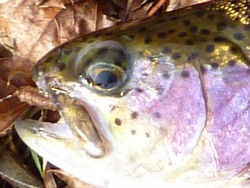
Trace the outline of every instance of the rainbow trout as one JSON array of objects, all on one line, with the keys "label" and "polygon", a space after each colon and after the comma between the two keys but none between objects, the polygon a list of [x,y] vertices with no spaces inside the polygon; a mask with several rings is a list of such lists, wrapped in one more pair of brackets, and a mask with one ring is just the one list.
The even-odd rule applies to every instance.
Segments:
[{"label": "rainbow trout", "polygon": [[112,188],[125,187],[221,187],[250,187],[250,181],[250,69],[250,0],[217,0],[166,13],[138,21],[127,23],[102,30],[72,40],[54,49],[39,61],[34,68],[33,75],[36,85],[52,98],[65,122],[53,124],[28,120],[17,122],[16,129],[22,139],[33,149],[52,163],[84,181],[98,187]]}]

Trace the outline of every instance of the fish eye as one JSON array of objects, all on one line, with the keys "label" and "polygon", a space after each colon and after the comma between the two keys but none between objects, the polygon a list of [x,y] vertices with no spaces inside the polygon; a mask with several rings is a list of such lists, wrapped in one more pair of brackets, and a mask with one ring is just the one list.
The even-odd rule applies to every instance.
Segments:
[{"label": "fish eye", "polygon": [[94,87],[98,89],[111,89],[116,87],[120,85],[126,78],[126,74],[124,70],[120,67],[116,65],[112,64],[102,63],[97,63],[92,66],[89,67],[86,73],[86,78],[90,86]]},{"label": "fish eye", "polygon": [[78,76],[81,82],[87,84],[90,89],[93,89],[98,92],[103,92],[109,94],[116,91],[120,88],[125,84],[131,69],[130,61],[129,57],[124,48],[121,44],[115,41],[105,41],[94,44],[90,49],[84,51],[84,55],[82,55],[81,59],[78,63],[77,70],[79,72]]}]

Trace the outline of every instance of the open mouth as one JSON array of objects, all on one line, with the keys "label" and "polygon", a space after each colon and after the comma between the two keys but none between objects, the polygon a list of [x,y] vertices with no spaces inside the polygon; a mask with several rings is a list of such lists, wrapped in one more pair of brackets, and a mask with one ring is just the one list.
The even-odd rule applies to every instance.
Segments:
[{"label": "open mouth", "polygon": [[105,153],[104,137],[103,139],[102,134],[102,133],[100,129],[98,129],[99,127],[100,122],[97,121],[98,118],[96,117],[97,115],[95,111],[85,103],[79,99],[74,98],[74,104],[73,108],[77,110],[77,112],[76,112],[79,116],[78,122],[77,123],[73,122],[74,123],[69,125],[73,133],[74,134],[78,137],[79,141],[83,143],[80,145],[85,145],[84,148],[86,150],[87,154],[91,156],[96,158],[103,157]]},{"label": "open mouth", "polygon": [[[58,107],[65,121],[69,126],[73,134],[77,139],[76,139],[79,146],[81,148],[85,150],[89,156],[96,158],[103,157],[105,152],[104,145],[102,139],[101,140],[100,130],[97,130],[96,124],[98,124],[94,118],[95,118],[93,114],[95,114],[88,105],[79,99],[73,98],[72,98],[66,94],[62,93],[56,93],[58,94],[53,94],[53,96],[57,102]],[[92,113],[92,118],[91,116]]]}]

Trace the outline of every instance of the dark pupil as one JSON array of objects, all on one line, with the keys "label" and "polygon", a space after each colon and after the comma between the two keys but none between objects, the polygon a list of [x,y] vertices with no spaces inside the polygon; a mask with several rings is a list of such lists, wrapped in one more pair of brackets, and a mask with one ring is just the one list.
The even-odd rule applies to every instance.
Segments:
[{"label": "dark pupil", "polygon": [[114,74],[114,73],[109,71],[103,70],[105,71],[102,71],[96,76],[94,81],[96,85],[97,85],[105,89],[108,89],[114,87],[117,83],[117,78]]}]

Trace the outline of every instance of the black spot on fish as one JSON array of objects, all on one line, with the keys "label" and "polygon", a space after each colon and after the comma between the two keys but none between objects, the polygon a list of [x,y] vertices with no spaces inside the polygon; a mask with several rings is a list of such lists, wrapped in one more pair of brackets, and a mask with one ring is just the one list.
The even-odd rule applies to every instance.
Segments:
[{"label": "black spot on fish", "polygon": [[213,20],[215,17],[215,15],[213,14],[209,14],[207,17],[208,19]]},{"label": "black spot on fish", "polygon": [[82,49],[79,45],[78,47],[76,47],[75,46],[74,51],[80,51]]},{"label": "black spot on fish", "polygon": [[[233,10],[234,8],[235,12],[239,12],[241,9],[241,7],[239,5],[238,7],[236,6],[234,6]],[[237,0],[232,0],[231,2],[232,4],[236,4],[240,2]]]},{"label": "black spot on fish", "polygon": [[167,54],[172,52],[172,48],[168,46],[165,47],[163,47],[162,52],[162,53]]},{"label": "black spot on fish", "polygon": [[194,60],[198,57],[198,54],[196,53],[190,53],[188,56],[188,61],[190,62]]},{"label": "black spot on fish", "polygon": [[85,61],[86,66],[90,65],[92,63],[93,59],[91,58],[87,58]]},{"label": "black spot on fish", "polygon": [[190,25],[189,31],[193,33],[197,32],[198,29],[197,26],[193,26],[195,25],[191,26]]},{"label": "black spot on fish", "polygon": [[139,115],[138,112],[135,111],[131,113],[131,118],[133,119],[137,119]]},{"label": "black spot on fish", "polygon": [[61,71],[65,69],[66,67],[67,66],[63,63],[59,63],[58,66],[59,70]]},{"label": "black spot on fish", "polygon": [[201,29],[200,32],[200,34],[205,35],[209,35],[210,33],[211,32],[207,29]]},{"label": "black spot on fish", "polygon": [[188,26],[192,23],[188,20],[186,19],[185,19],[183,20],[182,21],[183,25]]},{"label": "black spot on fish", "polygon": [[177,16],[170,18],[170,20],[178,20],[180,18]]},{"label": "black spot on fish", "polygon": [[167,79],[171,78],[170,77],[169,73],[163,73],[162,76],[163,78]]},{"label": "black spot on fish", "polygon": [[179,53],[173,53],[172,58],[176,60],[181,58],[181,54]]},{"label": "black spot on fish", "polygon": [[114,34],[111,32],[109,32],[104,35],[108,36],[112,36]]},{"label": "black spot on fish", "polygon": [[100,37],[100,34],[94,34],[93,37],[96,38]]},{"label": "black spot on fish", "polygon": [[152,42],[152,38],[150,37],[146,37],[144,41],[145,44],[148,44]]},{"label": "black spot on fish", "polygon": [[132,129],[131,132],[132,135],[135,135],[136,134],[136,130]]},{"label": "black spot on fish", "polygon": [[220,36],[218,36],[214,38],[214,42],[222,42],[226,41],[224,37]]},{"label": "black spot on fish", "polygon": [[160,119],[161,118],[161,114],[159,112],[155,112],[153,115],[155,118]]},{"label": "black spot on fish", "polygon": [[[219,9],[218,12],[220,13],[224,13],[226,11],[223,9]],[[230,2],[233,4],[237,3],[235,1],[235,3],[232,1]]]},{"label": "black spot on fish", "polygon": [[109,49],[105,47],[104,47],[102,48],[101,48],[97,51],[96,56],[100,56],[99,55],[107,53]]},{"label": "black spot on fish", "polygon": [[236,40],[243,40],[244,37],[242,33],[234,33],[233,36]]},{"label": "black spot on fish", "polygon": [[139,28],[138,32],[145,32],[146,30],[147,29],[143,26],[144,27]]},{"label": "black spot on fish", "polygon": [[133,35],[129,35],[127,36],[131,39],[129,40],[132,40],[136,37]]},{"label": "black spot on fish", "polygon": [[180,37],[184,37],[188,34],[185,32],[179,32],[178,36]]},{"label": "black spot on fish", "polygon": [[215,52],[214,51],[215,48],[214,45],[209,44],[205,47],[205,51],[209,53]]},{"label": "black spot on fish", "polygon": [[221,21],[222,22],[218,22],[217,25],[217,29],[220,31],[224,30],[227,26],[227,24],[225,22]]},{"label": "black spot on fish", "polygon": [[[120,58],[115,58],[114,56],[113,61],[114,59],[114,64],[120,67],[122,67],[122,63]],[[120,57],[121,57],[121,56],[120,55]]]},{"label": "black spot on fish", "polygon": [[198,11],[194,13],[196,16],[200,18],[201,17],[203,17],[204,13],[203,11]]},{"label": "black spot on fish", "polygon": [[144,91],[144,90],[140,88],[135,88],[135,91],[139,93],[145,92]]},{"label": "black spot on fish", "polygon": [[63,50],[63,54],[66,55],[70,55],[71,51],[72,53],[72,48],[67,48]]},{"label": "black spot on fish", "polygon": [[187,78],[190,77],[190,74],[187,70],[183,70],[181,73],[181,75],[183,78]]},{"label": "black spot on fish", "polygon": [[117,118],[115,118],[115,121],[114,121],[117,126],[121,126],[122,122],[121,119]]},{"label": "black spot on fish", "polygon": [[85,36],[78,38],[80,42],[83,42],[87,40],[87,37]]},{"label": "black spot on fish", "polygon": [[232,67],[236,65],[236,61],[234,60],[229,60],[228,65]]},{"label": "black spot on fish", "polygon": [[239,52],[238,51],[238,49],[236,47],[232,46],[230,48],[230,52],[235,53]]},{"label": "black spot on fish", "polygon": [[185,44],[189,45],[193,45],[194,43],[195,42],[191,39],[187,39],[185,42]]},{"label": "black spot on fish", "polygon": [[149,139],[150,135],[150,134],[146,132],[146,137],[148,137]]},{"label": "black spot on fish", "polygon": [[50,62],[54,60],[55,59],[51,56],[49,56],[46,60],[46,62]]},{"label": "black spot on fish", "polygon": [[213,69],[218,69],[219,65],[219,64],[215,62],[216,63],[212,63],[211,66]]},{"label": "black spot on fish", "polygon": [[206,72],[207,71],[205,66],[204,65],[200,65],[200,70],[202,74],[205,74]]},{"label": "black spot on fish", "polygon": [[168,32],[171,34],[176,32],[176,30],[174,29],[170,29]]},{"label": "black spot on fish", "polygon": [[157,24],[165,22],[165,19],[160,19],[158,20],[156,21],[158,22],[154,22]]},{"label": "black spot on fish", "polygon": [[164,32],[159,32],[158,34],[157,32],[157,37],[160,38],[164,38],[166,35],[166,33]]}]

